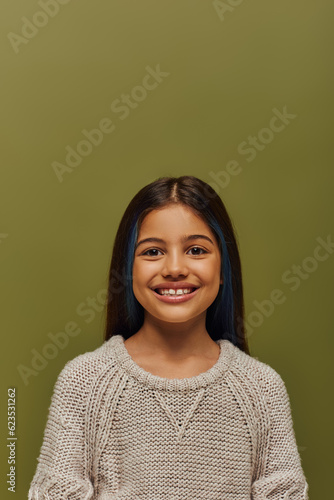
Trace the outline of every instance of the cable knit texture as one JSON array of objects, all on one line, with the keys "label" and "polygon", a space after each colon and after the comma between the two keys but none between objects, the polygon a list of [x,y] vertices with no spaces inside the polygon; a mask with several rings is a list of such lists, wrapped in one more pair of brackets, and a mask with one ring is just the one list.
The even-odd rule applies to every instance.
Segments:
[{"label": "cable knit texture", "polygon": [[219,359],[210,369],[190,378],[172,379],[156,376],[136,364],[127,350],[122,335],[115,335],[95,350],[78,356],[66,364],[55,383],[42,445],[35,474],[30,485],[28,500],[145,500],[308,500],[308,485],[303,471],[295,437],[288,393],[281,377],[272,367],[245,353],[227,340],[218,340],[220,351]]}]

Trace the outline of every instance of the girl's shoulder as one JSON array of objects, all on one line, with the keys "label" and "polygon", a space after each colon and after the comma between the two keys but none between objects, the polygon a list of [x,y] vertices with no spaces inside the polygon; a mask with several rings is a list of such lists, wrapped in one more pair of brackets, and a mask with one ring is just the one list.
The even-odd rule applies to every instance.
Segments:
[{"label": "girl's shoulder", "polygon": [[55,383],[55,389],[60,388],[64,389],[71,388],[71,392],[77,391],[83,393],[87,391],[94,383],[97,380],[105,374],[115,371],[116,366],[116,362],[113,349],[112,350],[110,341],[104,341],[102,345],[93,350],[80,354],[66,362],[66,363],[60,372]]},{"label": "girl's shoulder", "polygon": [[239,379],[244,387],[247,387],[247,391],[256,393],[264,398],[269,403],[275,399],[288,401],[288,395],[285,383],[279,372],[269,364],[259,359],[258,357],[249,355],[233,344],[232,350],[234,355],[230,367],[231,376]]}]

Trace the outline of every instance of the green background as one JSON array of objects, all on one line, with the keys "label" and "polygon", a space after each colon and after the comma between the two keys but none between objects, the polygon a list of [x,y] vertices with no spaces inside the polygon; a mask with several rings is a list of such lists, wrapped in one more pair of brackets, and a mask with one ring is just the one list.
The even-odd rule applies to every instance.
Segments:
[{"label": "green background", "polygon": [[[141,187],[163,175],[194,175],[213,184],[213,173],[224,180],[230,160],[238,163],[240,172],[216,187],[236,226],[243,268],[247,321],[257,309],[253,302],[267,300],[274,289],[280,289],[287,299],[265,318],[249,334],[250,353],[275,368],[284,379],[290,398],[296,436],[311,498],[324,500],[332,495],[332,414],[330,410],[332,350],[332,327],[334,254],[317,263],[312,272],[304,272],[296,290],[282,279],[283,274],[296,277],[293,266],[312,266],[311,258],[320,238],[333,237],[332,92],[331,42],[333,2],[246,0],[219,14],[212,1],[69,1],[27,41],[14,48],[7,33],[21,34],[25,18],[43,23],[36,13],[42,10],[38,1],[3,2],[1,58],[2,78],[1,152],[0,223],[2,378],[1,398],[6,402],[8,386],[17,388],[17,493],[9,495],[5,481],[7,464],[5,403],[2,410],[1,498],[25,499],[35,471],[53,385],[65,363],[79,354],[97,348],[103,341],[104,312],[99,304],[94,311],[87,301],[105,288],[114,237],[122,214],[130,200]],[[79,164],[59,180],[52,165],[55,161],[65,164],[66,146],[76,147],[84,138],[81,131],[95,129],[103,118],[111,119],[115,127]],[[31,367],[33,349],[40,353],[50,341],[49,333],[61,332],[69,321],[76,321],[81,332],[25,384],[17,369],[21,365]],[[123,119],[110,105],[142,83],[148,65],[153,69],[158,66],[168,75]],[[296,116],[282,130],[269,136],[261,130],[269,126],[275,108],[284,111]],[[240,151],[241,143],[259,135],[268,141],[252,161]]]}]

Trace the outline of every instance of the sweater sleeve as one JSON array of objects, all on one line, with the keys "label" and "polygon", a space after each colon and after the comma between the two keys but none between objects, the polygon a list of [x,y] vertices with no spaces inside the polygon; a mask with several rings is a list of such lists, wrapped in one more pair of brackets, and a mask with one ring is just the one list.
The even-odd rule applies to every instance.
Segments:
[{"label": "sweater sleeve", "polygon": [[87,395],[87,379],[77,358],[68,362],[60,373],[54,387],[42,444],[39,455],[37,468],[29,489],[28,500],[58,500],[70,498],[72,500],[89,500],[93,498],[94,491],[93,486],[85,470],[85,419]]},{"label": "sweater sleeve", "polygon": [[252,483],[251,500],[308,500],[308,485],[302,467],[295,436],[292,417],[289,397],[284,382],[281,377],[274,369],[270,367],[269,376],[262,383],[268,410],[268,423],[269,429],[264,446],[263,457],[263,461],[260,476]]}]

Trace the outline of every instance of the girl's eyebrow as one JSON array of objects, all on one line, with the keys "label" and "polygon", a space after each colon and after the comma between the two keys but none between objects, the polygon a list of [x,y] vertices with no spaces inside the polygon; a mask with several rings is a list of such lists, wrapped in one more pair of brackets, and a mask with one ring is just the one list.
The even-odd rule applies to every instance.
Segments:
[{"label": "girl's eyebrow", "polygon": [[[213,241],[207,236],[205,235],[196,234],[192,235],[184,236],[181,240],[182,243],[193,240],[200,239],[204,239],[208,241],[213,245],[214,245]],[[151,237],[150,238],[146,238],[141,240],[136,244],[135,249],[136,249],[142,244],[147,242],[166,243],[164,239]]]}]

